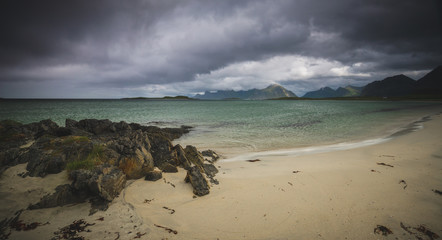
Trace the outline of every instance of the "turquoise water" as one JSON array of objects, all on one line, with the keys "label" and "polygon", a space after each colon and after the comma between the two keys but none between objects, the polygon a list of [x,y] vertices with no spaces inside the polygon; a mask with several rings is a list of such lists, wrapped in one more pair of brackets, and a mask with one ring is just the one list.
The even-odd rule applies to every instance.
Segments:
[{"label": "turquoise water", "polygon": [[171,127],[185,125],[193,126],[194,130],[175,142],[184,145],[191,144],[197,146],[200,150],[210,148],[228,154],[283,149],[357,141],[389,135],[413,121],[417,120],[426,115],[442,111],[441,103],[419,102],[355,101],[169,101],[129,100],[2,100],[0,104],[0,119],[10,119],[26,123],[50,119],[63,126],[66,118],[78,120],[87,118],[108,119],[115,121],[123,121],[163,127]]}]

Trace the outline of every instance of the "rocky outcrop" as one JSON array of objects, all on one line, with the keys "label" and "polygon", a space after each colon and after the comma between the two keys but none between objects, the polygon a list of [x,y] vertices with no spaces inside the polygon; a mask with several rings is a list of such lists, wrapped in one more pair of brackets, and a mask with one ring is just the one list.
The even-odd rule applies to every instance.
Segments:
[{"label": "rocky outcrop", "polygon": [[[121,192],[125,185],[127,179],[138,179],[143,177],[147,180],[154,181],[162,178],[162,172],[178,172],[178,166],[188,170],[187,179],[192,185],[196,195],[201,196],[209,193],[208,178],[213,184],[213,178],[217,171],[216,167],[207,163],[201,153],[193,146],[187,146],[183,149],[180,145],[173,146],[172,141],[190,131],[190,127],[184,126],[180,128],[163,128],[144,126],[138,124],[105,120],[87,119],[79,121],[67,119],[64,127],[60,127],[51,120],[45,120],[37,123],[23,124],[12,121],[0,121],[0,170],[21,163],[27,163],[27,175],[35,177],[44,177],[49,174],[56,174],[66,169],[73,183],[57,187],[56,192],[42,198],[40,202],[30,206],[31,209],[59,206],[83,201],[87,199],[92,199],[96,202],[110,202]],[[212,158],[209,163],[215,161],[218,157],[212,150],[205,154]]]},{"label": "rocky outcrop", "polygon": [[203,175],[199,167],[195,166],[192,166],[188,171],[185,180],[188,184],[190,182],[193,188],[193,193],[198,196],[203,196],[209,194],[210,192],[208,183],[206,179]]}]

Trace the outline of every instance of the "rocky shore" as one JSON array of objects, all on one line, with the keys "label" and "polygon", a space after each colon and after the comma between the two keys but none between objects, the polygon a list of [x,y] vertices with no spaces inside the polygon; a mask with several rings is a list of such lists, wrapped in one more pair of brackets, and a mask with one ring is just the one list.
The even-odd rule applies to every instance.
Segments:
[{"label": "rocky shore", "polygon": [[[26,172],[20,173],[21,177],[39,177],[43,178],[51,174],[58,174],[66,169],[70,183],[57,186],[54,193],[43,196],[39,201],[29,205],[28,209],[35,209],[48,208],[87,201],[91,202],[91,215],[99,210],[106,210],[110,202],[119,195],[126,185],[126,180],[145,178],[146,181],[156,181],[162,178],[162,172],[178,172],[178,168],[183,168],[187,171],[186,182],[191,183],[195,196],[203,196],[210,193],[210,183],[219,184],[214,175],[219,171],[213,164],[219,157],[212,150],[200,152],[193,146],[172,145],[172,141],[189,132],[192,128],[184,125],[179,128],[163,128],[123,122],[113,122],[106,120],[87,119],[79,121],[66,119],[65,127],[61,127],[51,120],[44,120],[36,123],[24,124],[8,120],[0,122],[0,174],[10,167],[20,164],[26,164]],[[7,227],[18,221],[18,217],[7,216],[1,223],[2,237],[6,237]]]}]

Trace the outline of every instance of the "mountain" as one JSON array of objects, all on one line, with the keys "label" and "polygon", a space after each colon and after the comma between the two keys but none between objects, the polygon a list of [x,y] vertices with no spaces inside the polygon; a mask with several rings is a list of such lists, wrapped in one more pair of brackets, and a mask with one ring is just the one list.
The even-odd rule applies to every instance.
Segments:
[{"label": "mountain", "polygon": [[366,85],[361,92],[361,96],[380,97],[394,97],[410,95],[415,91],[416,87],[416,81],[402,74],[397,76],[388,77],[381,81],[375,81],[371,83]]},{"label": "mountain", "polygon": [[337,88],[339,89],[333,90],[333,89],[329,87],[325,87],[315,91],[308,92],[302,97],[307,98],[325,98],[344,97],[359,96],[360,93],[362,89],[362,87],[357,87],[351,86],[349,85],[344,88],[342,87]]},{"label": "mountain", "polygon": [[229,90],[219,90],[215,92],[211,92],[207,91],[203,94],[198,94],[193,97],[195,98],[209,100],[235,99],[252,100],[257,100],[277,98],[288,97],[298,97],[294,93],[277,84],[273,84],[263,89],[253,89],[244,91],[244,90],[239,91]]},{"label": "mountain", "polygon": [[439,66],[433,70],[420,79],[416,82],[416,88],[414,92],[417,95],[441,95],[442,93],[442,66]]}]

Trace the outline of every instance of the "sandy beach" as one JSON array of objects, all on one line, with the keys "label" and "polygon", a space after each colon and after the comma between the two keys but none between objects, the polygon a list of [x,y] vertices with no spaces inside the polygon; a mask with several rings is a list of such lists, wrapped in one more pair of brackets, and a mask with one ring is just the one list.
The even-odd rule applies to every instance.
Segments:
[{"label": "sandy beach", "polygon": [[[152,183],[142,180],[130,181],[120,196],[114,200],[107,211],[100,211],[89,217],[89,203],[46,209],[24,211],[19,218],[24,222],[50,223],[29,231],[12,231],[8,239],[51,239],[58,229],[71,224],[74,220],[83,219],[92,225],[87,227],[90,232],[79,233],[87,239],[189,239],[416,239],[417,233],[423,239],[432,239],[417,230],[421,226],[442,237],[442,196],[435,191],[442,191],[442,115],[432,115],[429,121],[422,123],[423,128],[379,144],[352,149],[297,156],[269,156],[260,158],[257,162],[220,160],[216,165],[220,170],[216,177],[220,185],[212,185],[210,194],[203,197],[193,197],[192,187],[184,182],[186,172],[183,168],[177,173],[164,173],[161,180]],[[0,183],[0,215],[9,215],[33,202],[67,180],[65,172],[41,179],[32,177],[22,178],[16,175],[26,169],[24,164],[5,170]],[[388,228],[392,233],[385,236],[374,232],[378,225]]]}]

